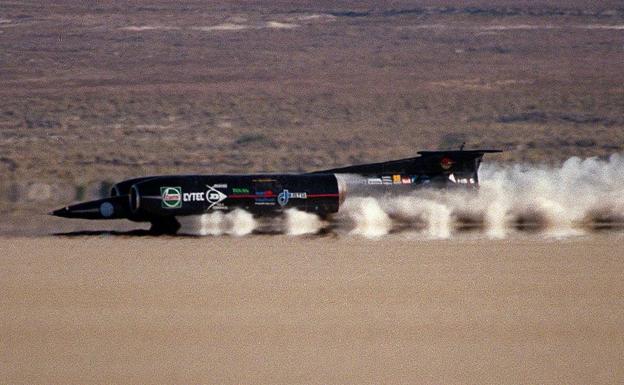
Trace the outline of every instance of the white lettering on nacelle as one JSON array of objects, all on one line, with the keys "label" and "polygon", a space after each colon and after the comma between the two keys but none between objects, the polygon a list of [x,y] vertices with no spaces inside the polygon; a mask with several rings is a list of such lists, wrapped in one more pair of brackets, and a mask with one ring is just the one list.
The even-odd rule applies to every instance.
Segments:
[{"label": "white lettering on nacelle", "polygon": [[192,192],[190,193],[184,193],[183,196],[183,201],[186,202],[201,202],[205,201],[204,196],[204,192]]}]

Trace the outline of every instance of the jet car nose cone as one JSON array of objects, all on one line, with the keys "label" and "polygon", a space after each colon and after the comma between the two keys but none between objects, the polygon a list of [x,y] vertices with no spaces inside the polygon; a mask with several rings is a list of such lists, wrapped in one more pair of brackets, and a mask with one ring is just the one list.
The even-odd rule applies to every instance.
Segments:
[{"label": "jet car nose cone", "polygon": [[66,217],[69,212],[68,208],[66,207],[60,209],[54,210],[48,213],[48,215],[63,217]]}]

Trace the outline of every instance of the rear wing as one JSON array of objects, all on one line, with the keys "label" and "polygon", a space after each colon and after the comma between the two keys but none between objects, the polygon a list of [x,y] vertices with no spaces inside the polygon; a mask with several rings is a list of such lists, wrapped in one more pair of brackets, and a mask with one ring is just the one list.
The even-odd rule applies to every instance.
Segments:
[{"label": "rear wing", "polygon": [[498,153],[503,151],[492,149],[472,150],[422,151],[417,152],[420,156],[416,157],[384,162],[350,166],[314,172],[319,173],[354,174],[365,176],[400,175],[406,175],[423,177],[432,180],[449,180],[456,183],[478,184],[478,170],[485,153]]}]

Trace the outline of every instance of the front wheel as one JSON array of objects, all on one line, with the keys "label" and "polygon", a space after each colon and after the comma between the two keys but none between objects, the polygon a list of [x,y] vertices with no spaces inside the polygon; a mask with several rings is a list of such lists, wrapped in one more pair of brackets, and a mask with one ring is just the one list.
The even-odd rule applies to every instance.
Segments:
[{"label": "front wheel", "polygon": [[173,217],[166,217],[160,218],[150,221],[151,225],[150,229],[150,233],[157,235],[174,235],[177,233],[181,226],[177,219]]}]

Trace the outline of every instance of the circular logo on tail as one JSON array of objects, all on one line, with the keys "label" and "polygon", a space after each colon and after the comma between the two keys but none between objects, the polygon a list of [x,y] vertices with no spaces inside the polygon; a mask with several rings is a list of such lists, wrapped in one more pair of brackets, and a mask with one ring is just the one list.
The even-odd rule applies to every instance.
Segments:
[{"label": "circular logo on tail", "polygon": [[446,170],[450,169],[455,162],[451,159],[447,157],[443,157],[441,161],[441,167],[445,170]]}]

